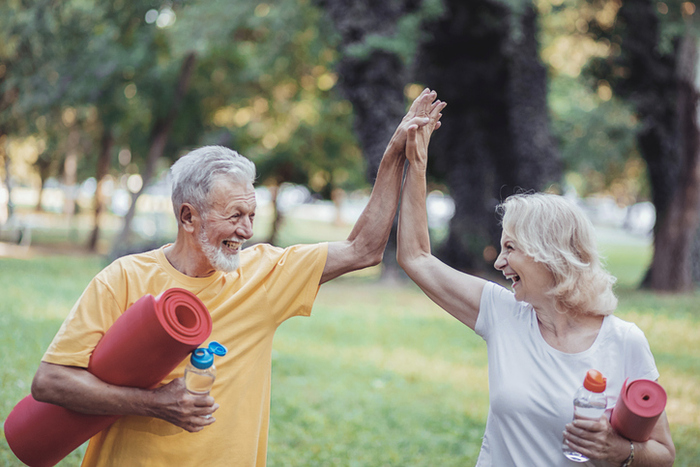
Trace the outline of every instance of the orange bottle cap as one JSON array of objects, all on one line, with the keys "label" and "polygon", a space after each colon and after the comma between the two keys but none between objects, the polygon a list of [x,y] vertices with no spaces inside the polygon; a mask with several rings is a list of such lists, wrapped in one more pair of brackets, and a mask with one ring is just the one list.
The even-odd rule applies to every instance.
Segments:
[{"label": "orange bottle cap", "polygon": [[606,387],[606,379],[598,370],[592,369],[587,372],[583,385],[586,389],[592,392],[600,393],[605,391]]}]

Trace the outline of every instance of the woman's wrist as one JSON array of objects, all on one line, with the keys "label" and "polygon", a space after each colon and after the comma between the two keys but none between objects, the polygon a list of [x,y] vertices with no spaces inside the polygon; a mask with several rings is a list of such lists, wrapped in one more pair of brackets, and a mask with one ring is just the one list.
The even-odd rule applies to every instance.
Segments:
[{"label": "woman's wrist", "polygon": [[625,459],[621,465],[621,467],[627,467],[631,466],[634,459],[634,443],[631,441],[629,441],[630,447],[630,452],[629,456]]}]

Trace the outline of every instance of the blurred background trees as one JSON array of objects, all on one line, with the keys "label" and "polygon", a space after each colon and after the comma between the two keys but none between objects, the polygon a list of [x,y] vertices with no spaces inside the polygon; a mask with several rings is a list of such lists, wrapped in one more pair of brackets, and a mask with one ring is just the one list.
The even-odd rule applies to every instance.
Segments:
[{"label": "blurred background trees", "polygon": [[[655,207],[654,254],[644,285],[659,290],[690,290],[699,278],[700,167],[698,162],[696,5],[693,1],[609,0],[392,0],[386,2],[322,0],[232,1],[160,1],[10,0],[0,5],[0,167],[4,190],[0,229],[9,229],[18,222],[10,191],[21,184],[38,191],[37,210],[47,206],[41,189],[54,185],[63,189],[64,216],[75,215],[78,190],[92,189],[92,225],[86,248],[96,250],[115,187],[129,194],[118,213],[122,222],[112,249],[127,252],[139,241],[132,228],[140,195],[161,185],[169,164],[191,148],[205,144],[219,144],[234,148],[257,163],[260,185],[267,187],[276,216],[268,240],[274,243],[285,211],[278,205],[278,195],[287,184],[304,185],[316,198],[340,200],[343,192],[371,187],[384,147],[411,99],[428,85],[449,103],[431,148],[430,189],[452,196],[456,210],[435,251],[450,264],[463,270],[488,271],[498,251],[498,229],[493,207],[516,190],[548,190],[583,199],[611,199],[622,209],[649,200]],[[390,244],[386,269],[395,268]]]},{"label": "blurred background trees", "polygon": [[500,249],[500,229],[494,220],[495,206],[507,196],[521,190],[545,190],[551,185],[560,183],[562,172],[559,153],[552,136],[547,104],[547,73],[539,58],[538,33],[538,15],[534,5],[524,2],[511,5],[501,1],[485,0],[468,2],[445,0],[445,11],[438,19],[423,24],[431,39],[421,43],[416,77],[438,91],[449,104],[448,117],[435,138],[433,152],[441,156],[433,158],[433,173],[446,183],[455,201],[455,215],[452,219],[447,240],[440,252],[449,264],[460,269],[489,270]]}]

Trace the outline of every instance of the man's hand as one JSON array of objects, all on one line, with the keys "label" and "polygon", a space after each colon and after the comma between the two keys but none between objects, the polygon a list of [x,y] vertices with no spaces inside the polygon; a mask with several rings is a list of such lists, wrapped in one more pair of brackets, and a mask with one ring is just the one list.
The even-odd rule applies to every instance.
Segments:
[{"label": "man's hand", "polygon": [[447,104],[436,99],[437,93],[426,88],[421,93],[413,102],[408,111],[398,126],[390,141],[387,149],[401,156],[405,154],[405,150],[408,132],[409,128],[414,126],[423,128],[428,139],[434,130],[440,127],[441,111]]},{"label": "man's hand", "polygon": [[153,391],[153,403],[150,408],[151,416],[159,418],[190,432],[197,432],[216,421],[212,416],[219,406],[210,395],[197,395],[189,393],[185,387],[184,378],[178,378],[165,385]]}]

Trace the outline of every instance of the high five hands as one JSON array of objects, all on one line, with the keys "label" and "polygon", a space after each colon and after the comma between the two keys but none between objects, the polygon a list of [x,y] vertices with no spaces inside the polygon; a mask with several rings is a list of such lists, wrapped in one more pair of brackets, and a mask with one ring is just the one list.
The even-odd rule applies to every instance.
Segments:
[{"label": "high five hands", "polygon": [[402,154],[405,154],[406,145],[409,128],[414,127],[422,129],[423,135],[426,144],[434,130],[440,127],[441,124],[439,120],[442,115],[440,112],[447,104],[435,99],[438,97],[436,92],[426,88],[421,93],[414,101],[398,126],[389,144],[389,148],[394,148]]},{"label": "high five hands", "polygon": [[446,107],[446,103],[436,99],[437,93],[426,88],[413,103],[407,114],[402,121],[400,126],[405,125],[407,134],[406,139],[406,156],[410,164],[415,168],[424,171],[427,166],[427,161],[428,145],[433,131],[441,126],[440,119],[442,115],[441,111]]}]

